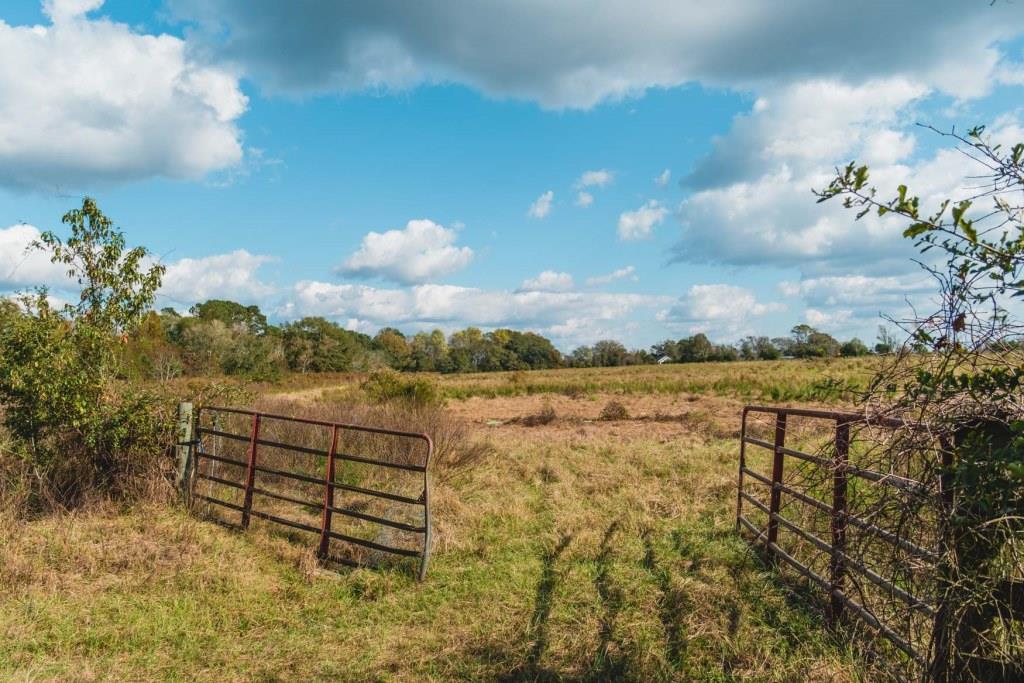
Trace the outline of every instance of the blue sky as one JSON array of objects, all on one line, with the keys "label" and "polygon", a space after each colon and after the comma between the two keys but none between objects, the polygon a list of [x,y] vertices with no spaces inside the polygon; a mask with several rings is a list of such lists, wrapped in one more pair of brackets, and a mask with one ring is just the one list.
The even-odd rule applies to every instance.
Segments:
[{"label": "blue sky", "polygon": [[[276,320],[319,314],[368,333],[386,324],[405,329],[513,326],[545,333],[564,349],[610,336],[636,347],[701,331],[724,342],[749,334],[781,335],[803,321],[843,337],[873,338],[882,312],[900,317],[911,304],[926,307],[930,290],[895,222],[867,219],[858,225],[840,207],[815,205],[810,189],[827,183],[829,170],[854,158],[868,161],[885,187],[906,182],[928,201],[965,192],[964,164],[939,138],[913,125],[923,121],[943,128],[988,123],[997,139],[1024,139],[1019,118],[1024,7],[984,3],[867,3],[855,14],[838,3],[659,3],[421,3],[416,11],[389,1],[363,7],[306,2],[52,0],[48,3],[13,0],[0,11],[0,143],[0,292],[45,283],[58,296],[74,296],[60,273],[23,249],[37,231],[59,227],[59,216],[89,193],[135,243],[145,244],[170,269],[158,304],[183,308],[211,296],[258,304]],[[902,31],[917,25],[914,41]]]}]

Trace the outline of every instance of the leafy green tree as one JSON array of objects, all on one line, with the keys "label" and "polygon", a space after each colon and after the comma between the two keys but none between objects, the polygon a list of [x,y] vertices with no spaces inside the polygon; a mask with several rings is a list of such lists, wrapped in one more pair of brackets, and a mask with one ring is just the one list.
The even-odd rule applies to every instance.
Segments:
[{"label": "leafy green tree", "polygon": [[866,345],[858,338],[855,337],[842,344],[840,350],[840,354],[844,357],[856,357],[868,355],[870,351]]},{"label": "leafy green tree", "polygon": [[908,353],[885,338],[878,341],[885,352],[896,351],[876,378],[870,400],[899,416],[927,424],[927,430],[910,430],[875,469],[902,471],[901,453],[929,452],[941,443],[942,457],[927,457],[924,471],[914,475],[921,482],[942,482],[941,496],[916,498],[925,502],[940,500],[943,505],[923,513],[902,503],[902,517],[911,520],[937,516],[944,552],[938,565],[939,595],[929,681],[1024,679],[1024,640],[1005,637],[1023,613],[1010,597],[1014,584],[1020,590],[1024,567],[1019,550],[1024,541],[1024,359],[1014,342],[1021,337],[1022,324],[1013,302],[1024,297],[1024,142],[1007,147],[989,141],[982,126],[965,134],[939,133],[952,140],[965,161],[978,164],[964,172],[972,189],[968,196],[949,198],[930,208],[904,184],[882,197],[871,183],[868,167],[851,161],[819,195],[819,202],[839,198],[861,218],[870,213],[898,220],[924,256],[923,267],[936,279],[940,309],[907,324],[911,347],[928,353]]},{"label": "leafy green tree", "polygon": [[183,373],[184,367],[179,348],[171,342],[168,336],[168,328],[163,315],[150,311],[143,318],[139,326],[129,337],[121,352],[121,374],[128,379],[151,379],[166,381],[179,376]]},{"label": "leafy green tree", "polygon": [[840,354],[840,343],[829,335],[806,324],[800,324],[791,329],[792,339],[791,354],[799,358],[831,358]]},{"label": "leafy green tree", "polygon": [[290,370],[302,372],[330,372],[346,371],[352,369],[367,352],[371,342],[368,337],[342,328],[338,325],[321,317],[306,317],[282,326],[283,352]]},{"label": "leafy green tree", "polygon": [[390,367],[400,370],[407,369],[410,361],[410,350],[408,342],[404,334],[400,331],[391,327],[385,327],[378,331],[373,340],[374,346],[384,352]]},{"label": "leafy green tree", "polygon": [[679,352],[679,358],[680,362],[703,362],[709,360],[713,352],[713,345],[706,335],[701,332],[691,337],[680,339],[677,345]]},{"label": "leafy green tree", "polygon": [[889,329],[883,325],[878,327],[877,342],[874,347],[875,353],[883,355],[891,353],[896,350],[898,343]]},{"label": "leafy green tree", "polygon": [[628,352],[624,345],[614,340],[600,340],[593,345],[593,365],[599,367],[612,367],[625,365]]},{"label": "leafy green tree", "polygon": [[574,367],[594,367],[594,348],[584,345],[573,350],[570,357],[570,364]]},{"label": "leafy green tree", "polygon": [[128,249],[123,235],[89,197],[83,200],[81,208],[70,211],[61,220],[71,233],[65,240],[53,232],[45,232],[33,247],[49,253],[52,262],[66,266],[68,278],[80,287],[79,301],[61,306],[52,305],[44,288],[20,297],[23,313],[14,315],[7,304],[0,320],[0,401],[5,407],[4,424],[17,442],[18,451],[35,473],[36,484],[46,489],[44,494],[70,504],[89,486],[114,482],[134,466],[128,452],[152,433],[153,396],[124,387],[112,390],[118,373],[118,350],[136,330],[153,301],[165,268],[149,264],[147,251],[140,247]]},{"label": "leafy green tree", "polygon": [[241,325],[249,334],[258,335],[267,334],[269,327],[267,318],[256,305],[245,306],[236,302],[228,300],[211,299],[205,302],[194,305],[190,310],[191,315],[198,320],[205,322],[216,320],[221,322],[230,329]]},{"label": "leafy green tree", "polygon": [[447,366],[448,358],[448,343],[442,331],[437,329],[429,333],[423,332],[417,333],[409,343],[412,360],[413,369],[426,372],[441,371]]}]

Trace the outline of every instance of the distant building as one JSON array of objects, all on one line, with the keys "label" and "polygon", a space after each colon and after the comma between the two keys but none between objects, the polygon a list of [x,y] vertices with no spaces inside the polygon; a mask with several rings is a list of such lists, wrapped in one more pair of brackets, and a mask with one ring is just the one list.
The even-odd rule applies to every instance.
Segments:
[{"label": "distant building", "polygon": [[659,364],[663,364],[668,363],[672,361],[672,357],[665,355],[663,355],[657,359],[657,363]]}]

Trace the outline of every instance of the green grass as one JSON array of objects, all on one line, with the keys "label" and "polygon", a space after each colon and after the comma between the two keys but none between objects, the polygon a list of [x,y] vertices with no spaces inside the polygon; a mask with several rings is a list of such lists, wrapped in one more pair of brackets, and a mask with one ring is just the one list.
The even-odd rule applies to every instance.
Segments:
[{"label": "green grass", "polygon": [[440,376],[438,380],[445,395],[450,398],[489,397],[551,393],[584,394],[612,392],[626,394],[679,394],[714,395],[772,402],[793,401],[833,402],[850,400],[854,392],[863,390],[879,362],[876,358],[852,359],[763,361],[652,365],[611,368],[580,368],[536,371],[463,374]]},{"label": "green grass", "polygon": [[10,680],[403,680],[636,680],[769,681],[858,679],[862,674],[857,659],[822,630],[819,615],[801,606],[733,533],[736,443],[689,433],[624,441],[600,430],[586,437],[563,432],[504,428],[494,434],[498,453],[436,493],[436,550],[427,582],[418,585],[408,572],[359,570],[328,576],[314,571],[310,541],[296,544],[258,527],[243,535],[193,518],[176,508],[156,505],[6,524],[0,532],[0,669]]}]

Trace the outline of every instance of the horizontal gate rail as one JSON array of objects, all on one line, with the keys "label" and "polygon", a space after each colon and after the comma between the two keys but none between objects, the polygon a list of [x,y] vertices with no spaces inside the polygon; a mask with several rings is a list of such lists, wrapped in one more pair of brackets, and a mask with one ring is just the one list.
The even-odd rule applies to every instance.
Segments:
[{"label": "horizontal gate rail", "polygon": [[[925,654],[914,647],[910,641],[848,594],[846,582],[851,573],[865,578],[911,610],[932,618],[936,617],[936,608],[848,553],[846,533],[850,526],[870,533],[877,539],[934,565],[939,554],[849,512],[848,481],[853,477],[913,493],[930,493],[926,484],[904,477],[852,465],[849,460],[851,426],[880,428],[890,430],[906,426],[902,421],[890,418],[875,418],[851,412],[760,406],[748,406],[743,409],[738,473],[737,530],[752,535],[751,542],[763,546],[770,560],[783,562],[824,591],[828,601],[826,614],[831,625],[847,613],[854,615],[919,664],[925,664]],[[831,458],[804,452],[786,445],[787,422],[791,417],[808,418],[832,423]],[[821,500],[783,482],[786,458],[792,458],[823,469],[831,484],[831,500]],[[783,494],[828,516],[831,538],[827,541],[780,514]],[[783,548],[778,542],[780,528],[828,558],[828,575],[824,576],[802,560],[799,552]],[[748,434],[748,417],[752,414],[766,414],[774,417],[774,441],[758,438]],[[772,455],[770,476],[748,467],[748,446],[768,450]],[[743,513],[744,502],[765,515],[765,527],[760,527]],[[766,488],[769,496],[767,503],[744,488],[747,480]]]},{"label": "horizontal gate rail", "polygon": [[[240,527],[247,528],[251,517],[301,531],[316,534],[320,539],[317,553],[321,560],[352,566],[366,566],[360,561],[347,557],[329,555],[330,541],[334,540],[349,545],[403,557],[420,559],[418,577],[422,581],[426,575],[431,543],[429,464],[433,453],[433,443],[428,435],[416,432],[271,414],[237,408],[203,407],[195,411],[195,444],[191,498],[241,513]],[[397,444],[411,441],[423,442],[426,451],[421,463],[395,462],[359,454],[338,451],[339,434],[360,433],[392,440]],[[421,494],[413,496],[337,481],[335,464],[340,461],[398,473],[394,476],[419,476],[422,483]],[[421,521],[402,521],[336,504],[334,500],[337,491],[421,508]],[[333,528],[334,515],[412,534],[417,538],[418,547],[402,547],[341,532]],[[329,442],[323,449],[266,438],[260,428],[269,421],[326,428],[329,432]],[[261,455],[261,447],[323,459],[323,475],[316,476],[287,469]],[[321,500],[307,500],[257,484],[261,475],[317,486],[322,491]],[[259,499],[275,500],[301,507],[309,511],[320,510],[320,525],[286,518],[260,508]],[[246,460],[229,457],[205,447],[211,438],[248,444]],[[242,491],[242,503],[194,491],[196,481],[204,481]],[[221,463],[243,470],[243,481],[232,480],[203,468],[203,459],[213,464]],[[248,434],[236,433],[220,424],[231,416],[249,418]],[[203,424],[204,415],[213,423]]]}]

